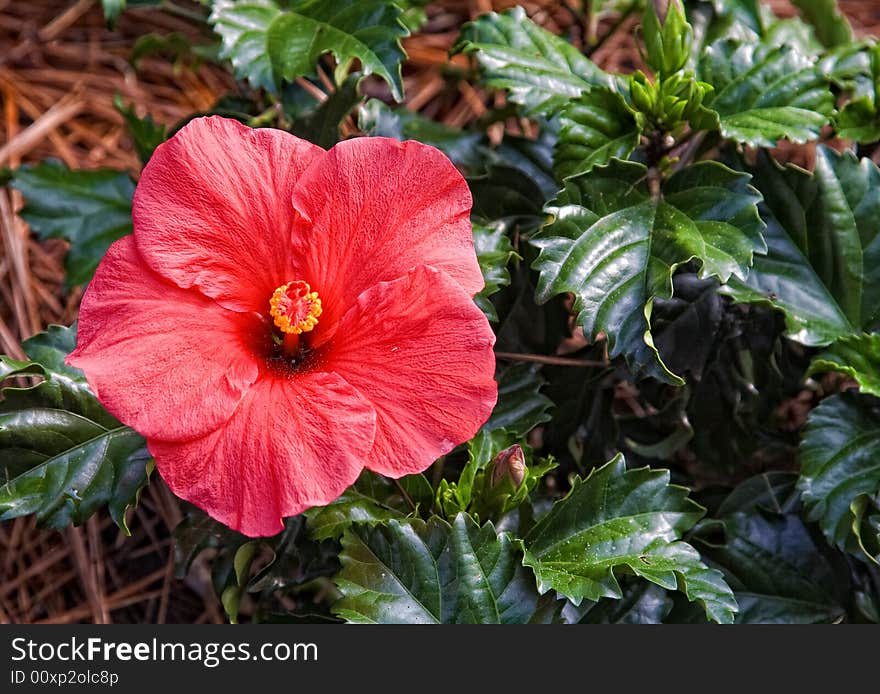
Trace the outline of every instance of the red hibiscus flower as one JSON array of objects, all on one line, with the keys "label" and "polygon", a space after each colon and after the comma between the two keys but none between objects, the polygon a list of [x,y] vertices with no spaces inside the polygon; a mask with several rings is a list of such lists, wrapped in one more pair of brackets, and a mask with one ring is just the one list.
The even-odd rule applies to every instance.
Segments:
[{"label": "red hibiscus flower", "polygon": [[327,151],[279,130],[248,128],[233,120],[215,117],[193,120],[156,151],[140,178],[133,204],[134,234],[113,243],[85,294],[80,311],[77,347],[68,362],[82,369],[97,396],[112,414],[144,435],[161,474],[174,492],[229,526],[251,536],[271,535],[282,529],[282,518],[335,500],[366,468],[394,478],[420,471],[475,433],[496,403],[492,330],[471,297],[484,285],[473,247],[469,217],[471,197],[462,177],[440,151],[419,143],[367,137],[343,142]]}]

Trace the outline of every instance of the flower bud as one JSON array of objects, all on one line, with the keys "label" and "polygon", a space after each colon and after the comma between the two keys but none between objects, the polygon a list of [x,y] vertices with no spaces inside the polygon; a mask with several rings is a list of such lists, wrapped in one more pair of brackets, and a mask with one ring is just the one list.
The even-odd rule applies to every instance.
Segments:
[{"label": "flower bud", "polygon": [[520,445],[515,444],[498,453],[491,462],[492,469],[491,478],[491,486],[497,486],[507,475],[512,481],[517,489],[524,482],[526,471],[525,459],[523,451]]},{"label": "flower bud", "polygon": [[687,22],[679,0],[670,0],[665,20],[661,26],[654,2],[648,2],[643,21],[642,30],[645,47],[644,58],[657,75],[668,76],[682,69],[687,62],[690,55],[693,33],[692,27]]}]

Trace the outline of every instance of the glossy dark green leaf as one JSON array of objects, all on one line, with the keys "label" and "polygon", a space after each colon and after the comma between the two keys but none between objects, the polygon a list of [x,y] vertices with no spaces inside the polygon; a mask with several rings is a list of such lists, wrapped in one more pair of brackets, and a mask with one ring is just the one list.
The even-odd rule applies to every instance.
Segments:
[{"label": "glossy dark green leaf", "polygon": [[603,88],[594,88],[586,95],[571,101],[564,107],[560,115],[560,134],[554,153],[554,170],[558,180],[562,180],[569,176],[588,171],[597,165],[605,165],[613,158],[626,159],[639,144],[640,132],[634,116],[619,93]]},{"label": "glossy dark green leaf", "polygon": [[809,415],[799,451],[801,475],[798,485],[811,520],[817,520],[830,543],[841,549],[860,553],[880,564],[880,557],[866,547],[866,540],[874,542],[877,530],[871,526],[878,516],[869,504],[876,508],[880,499],[880,401],[872,396],[844,393],[825,398]]},{"label": "glossy dark green leaf", "polygon": [[434,502],[434,489],[422,474],[410,475],[392,480],[365,469],[356,482],[337,499],[326,506],[309,509],[303,515],[307,518],[309,535],[315,540],[338,539],[346,528],[354,523],[375,523],[392,519],[401,519],[414,514],[413,506],[417,510],[428,511]]},{"label": "glossy dark green leaf", "polygon": [[686,67],[694,72],[699,57],[703,54],[705,47],[722,38],[733,38],[745,41],[758,41],[764,33],[764,18],[760,12],[759,0],[684,0],[687,17],[694,30],[691,60]]},{"label": "glossy dark green leaf", "polygon": [[221,37],[223,44],[222,56],[231,60],[237,77],[248,79],[253,86],[276,92],[280,80],[292,81],[296,78],[313,74],[320,55],[332,53],[340,67],[336,78],[339,83],[354,60],[359,60],[363,74],[376,74],[387,82],[395,99],[401,100],[403,88],[399,65],[405,56],[399,40],[409,32],[400,21],[401,9],[389,0],[368,0],[356,3],[339,3],[332,0],[292,0],[281,5],[271,0],[215,0],[209,21]]},{"label": "glossy dark green leaf", "polygon": [[719,517],[740,513],[752,514],[762,510],[780,515],[800,511],[800,496],[796,489],[797,474],[792,472],[771,471],[749,478],[735,487],[719,506],[717,513]]},{"label": "glossy dark green leaf", "polygon": [[875,220],[880,216],[880,172],[870,159],[859,160],[850,153],[839,154],[821,145],[817,150],[814,176],[792,166],[781,168],[766,156],[760,156],[754,174],[754,183],[763,194],[766,204],[764,215],[769,225],[765,235],[769,249],[766,256],[756,258],[755,266],[745,282],[733,281],[722,290],[737,301],[770,305],[785,313],[788,336],[806,345],[827,345],[842,336],[873,328],[880,316],[880,232]]},{"label": "glossy dark green leaf", "polygon": [[0,408],[0,521],[35,513],[42,524],[54,527],[83,523],[101,507],[106,505],[114,521],[125,531],[125,510],[136,503],[140,490],[146,483],[153,465],[142,438],[132,430],[123,426],[105,411],[89,389],[82,372],[64,364],[63,359],[75,346],[75,329],[52,326],[49,330],[26,341],[23,346],[31,361],[23,362],[0,356],[0,381],[13,376],[35,375],[43,381],[31,387],[3,389]]},{"label": "glossy dark green leaf", "polygon": [[558,191],[558,185],[553,173],[554,151],[558,136],[558,124],[556,120],[546,121],[539,119],[540,131],[536,138],[507,135],[497,147],[490,150],[487,157],[487,164],[490,169],[494,166],[510,167],[520,172],[520,176],[529,178],[542,192],[542,205]]},{"label": "glossy dark green leaf", "polygon": [[577,623],[586,624],[660,624],[668,614],[672,606],[672,601],[665,590],[656,584],[644,580],[632,579],[622,586],[622,597],[618,599],[603,598],[589,607]]},{"label": "glossy dark green leaf", "polygon": [[726,16],[733,16],[739,21],[747,26],[758,35],[763,34],[764,19],[761,15],[761,5],[759,0],[709,0],[716,11]]},{"label": "glossy dark green leaf", "polygon": [[659,358],[650,330],[650,316],[653,298],[671,296],[673,270],[693,259],[701,261],[701,277],[718,277],[723,283],[733,275],[745,278],[754,253],[763,253],[762,223],[755,204],[761,199],[749,183],[749,176],[727,168],[717,162],[700,162],[673,175],[664,187],[662,197],[656,199],[649,190],[645,165],[615,160],[607,166],[567,179],[564,188],[546,209],[554,217],[531,242],[541,250],[532,267],[540,273],[536,296],[541,303],[560,293],[571,292],[576,296],[575,310],[587,336],[595,339],[601,331],[607,335],[610,356],[625,355],[631,370],[638,376],[648,375],[680,386],[682,379],[669,371]]},{"label": "glossy dark green leaf", "polygon": [[830,48],[846,44],[853,40],[853,32],[845,16],[839,9],[837,0],[792,0],[792,4],[798,8],[805,19],[811,23],[819,39],[825,46]]},{"label": "glossy dark green leaf", "polygon": [[504,287],[510,285],[510,276],[507,266],[512,259],[519,257],[513,249],[504,225],[485,226],[477,224],[473,226],[474,243],[478,261],[484,278],[485,286],[474,298],[475,302],[486,315],[489,320],[494,322],[498,320],[498,316],[490,297]]},{"label": "glossy dark green leaf", "polygon": [[880,333],[845,336],[841,338],[815,357],[810,366],[808,374],[832,371],[845,374],[856,381],[863,393],[880,397]]},{"label": "glossy dark green leaf", "polygon": [[652,314],[652,332],[656,346],[664,362],[673,373],[689,374],[697,379],[701,378],[713,354],[719,330],[724,319],[723,299],[717,294],[718,281],[714,279],[700,279],[696,274],[680,272],[673,277],[673,296],[669,299],[655,299]]},{"label": "glossy dark green leaf", "polygon": [[215,0],[212,4],[212,10],[209,21],[222,40],[221,57],[229,59],[233,65],[235,76],[239,79],[246,79],[252,86],[270,91],[277,91],[276,73],[267,49],[267,35],[269,27],[280,13],[278,5],[273,0],[252,0],[241,2],[233,0]]},{"label": "glossy dark green leaf", "polygon": [[853,140],[860,143],[872,143],[880,140],[880,115],[872,98],[864,96],[847,102],[837,117],[835,124],[837,133],[840,137]]},{"label": "glossy dark green leaf", "polygon": [[[852,92],[851,98],[843,107],[835,120],[835,126],[839,137],[855,140],[860,143],[873,143],[880,139],[880,100],[877,95],[880,90],[880,45],[864,46],[857,44],[847,44],[846,48],[852,49],[857,46],[861,49],[855,55],[843,49],[839,49],[836,59],[822,61],[832,65],[838,74],[836,80],[845,89]],[[850,67],[850,71],[841,79],[840,74],[841,64]],[[864,65],[858,62],[859,57],[864,60]]]},{"label": "glossy dark green leaf", "polygon": [[727,581],[734,591],[740,609],[736,623],[812,623],[835,622],[846,614],[848,576],[834,560],[833,554],[818,535],[818,541],[795,512],[781,515],[755,510],[751,512],[738,512],[725,516],[722,521],[725,539],[724,544],[700,546],[702,553],[713,565],[721,568]]},{"label": "glossy dark green leaf", "polygon": [[541,594],[553,589],[579,604],[583,599],[620,598],[623,594],[614,572],[631,572],[669,590],[680,589],[692,600],[704,605],[708,618],[724,623],[732,621],[737,607],[732,593],[718,572],[703,565],[698,552],[680,538],[704,515],[704,509],[687,497],[688,489],[669,484],[669,471],[644,468],[627,471],[622,455],[618,456],[606,465],[593,471],[586,479],[576,479],[569,494],[553,506],[522,541],[525,553],[524,564],[533,568]]},{"label": "glossy dark green leaf", "polygon": [[612,86],[610,77],[564,39],[539,27],[527,17],[523,9],[518,7],[502,14],[489,13],[464,26],[453,52],[473,53],[481,69],[487,86],[508,90],[510,101],[522,106],[526,114],[552,116],[571,99],[581,96],[593,86]]},{"label": "glossy dark green leaf", "polygon": [[307,511],[305,515],[308,520],[309,533],[315,540],[339,538],[351,524],[374,524],[393,519],[403,519],[406,514],[401,510],[378,499],[369,493],[365,487],[356,483],[342,494],[338,499],[323,507],[316,507]]},{"label": "glossy dark green leaf", "polygon": [[424,25],[428,18],[425,7],[429,4],[431,0],[395,0],[396,4],[401,8],[402,12],[400,19],[401,22],[410,32],[415,33]]},{"label": "glossy dark green leaf", "polygon": [[849,43],[830,50],[826,51],[819,61],[820,69],[832,83],[843,89],[858,91],[857,96],[863,95],[860,91],[870,83],[874,67],[872,54],[876,49],[873,43],[866,41]]},{"label": "glossy dark green leaf", "polygon": [[803,21],[799,16],[783,19],[778,19],[768,22],[762,40],[769,45],[778,46],[795,45],[801,53],[816,59],[825,53],[825,48],[816,36],[814,27]]},{"label": "glossy dark green leaf", "polygon": [[544,203],[557,189],[553,173],[553,149],[556,139],[556,127],[546,123],[536,139],[507,135],[499,146],[493,148],[484,132],[455,128],[429,119],[403,107],[391,109],[374,98],[366,102],[359,112],[359,126],[370,135],[390,137],[400,140],[413,139],[436,147],[445,153],[465,174],[474,197],[473,216],[486,224],[503,221],[510,223],[539,218]]},{"label": "glossy dark green leaf", "polygon": [[723,40],[715,43],[706,50],[700,62],[698,77],[715,88],[714,97],[706,99],[706,105],[719,113],[721,134],[737,142],[753,146],[774,147],[780,138],[800,143],[816,139],[834,109],[834,99],[826,79],[814,60],[798,51],[797,47],[789,45],[775,46],[764,43],[742,43],[732,40]]},{"label": "glossy dark green leaf", "polygon": [[345,118],[354,110],[362,98],[358,90],[359,74],[351,74],[325,101],[302,117],[293,121],[291,132],[299,137],[306,139],[323,148],[328,149],[340,141],[340,127]]},{"label": "glossy dark green leaf", "polygon": [[291,81],[297,77],[311,74],[320,56],[325,53],[332,53],[341,66],[348,66],[356,59],[360,61],[361,71],[366,75],[375,74],[387,82],[395,99],[399,101],[403,99],[403,84],[399,66],[406,56],[399,41],[410,32],[399,20],[401,12],[398,6],[389,0],[367,0],[349,4],[326,0],[306,0],[286,4],[287,11],[280,14],[268,28],[266,46],[274,68],[281,78]]},{"label": "glossy dark green leaf", "polygon": [[142,119],[135,114],[134,104],[125,107],[121,98],[118,94],[114,100],[114,107],[123,117],[128,131],[140,159],[145,165],[158,145],[165,141],[167,134],[166,127],[155,122],[149,114]]},{"label": "glossy dark green leaf", "polygon": [[22,216],[40,238],[63,238],[71,243],[65,262],[67,287],[85,284],[90,280],[100,260],[112,242],[132,232],[131,203],[135,184],[127,173],[112,170],[74,171],[55,161],[48,161],[35,165],[27,165],[16,171],[12,183],[23,195],[26,201]]},{"label": "glossy dark green leaf", "polygon": [[209,549],[234,552],[238,547],[248,541],[247,537],[232,530],[194,506],[183,503],[183,518],[173,530],[174,548],[175,576],[179,579],[185,578],[193,562],[200,553]]},{"label": "glossy dark green leaf", "polygon": [[493,165],[482,175],[468,177],[468,183],[474,199],[472,211],[475,218],[486,223],[499,220],[524,220],[530,227],[537,227],[542,217],[541,209],[546,199],[544,193],[538,183],[524,174],[520,169],[504,165]]},{"label": "glossy dark green leaf", "polygon": [[523,438],[535,427],[552,419],[549,411],[553,406],[553,402],[539,391],[547,383],[537,368],[521,364],[514,364],[498,367],[495,377],[498,382],[498,400],[488,420],[468,443],[468,461],[456,482],[441,484],[437,497],[449,516],[449,509],[464,510],[471,504],[476,478],[500,451],[517,443],[527,450],[531,485],[516,499],[522,502],[544,474],[555,467],[555,463],[531,465],[531,452]]},{"label": "glossy dark green leaf", "polygon": [[427,118],[404,107],[390,108],[378,99],[369,99],[359,110],[359,127],[366,133],[373,136],[389,137],[400,140],[416,140],[436,147],[442,151],[458,166],[468,171],[473,172],[480,170],[485,162],[485,137],[483,133],[458,129]]},{"label": "glossy dark green leaf", "polygon": [[520,364],[500,367],[495,376],[499,384],[497,405],[481,430],[488,431],[505,430],[518,437],[524,436],[537,425],[550,419],[549,409],[553,407],[553,402],[539,391],[547,382],[535,368]]},{"label": "glossy dark green leaf", "polygon": [[343,537],[342,570],[334,579],[343,597],[334,607],[334,612],[350,623],[527,623],[537,608],[537,596],[531,579],[520,564],[514,547],[506,535],[497,535],[492,524],[478,526],[464,514],[459,514],[451,525],[435,517],[426,523],[420,520],[390,521],[374,527],[352,526]]}]

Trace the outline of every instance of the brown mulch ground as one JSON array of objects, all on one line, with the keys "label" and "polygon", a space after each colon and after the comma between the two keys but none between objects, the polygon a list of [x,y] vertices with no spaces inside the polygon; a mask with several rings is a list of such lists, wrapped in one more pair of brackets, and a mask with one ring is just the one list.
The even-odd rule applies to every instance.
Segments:
[{"label": "brown mulch ground", "polygon": [[[183,34],[196,44],[212,40],[186,19],[149,9],[134,8],[123,15],[115,31],[106,30],[98,3],[88,0],[0,0],[0,169],[53,157],[73,168],[113,167],[138,172],[139,162],[113,102],[116,95],[169,127],[194,111],[208,110],[217,99],[235,87],[226,71],[211,64],[176,66],[163,58],[145,57],[135,67],[128,61],[135,38],[151,32]],[[215,622],[224,621],[203,570],[196,569],[184,583],[174,579],[170,531],[181,518],[177,502],[155,474],[129,524],[133,536],[123,536],[104,513],[93,518],[83,527],[59,531],[38,529],[31,517],[0,524],[0,623],[13,622]],[[52,323],[69,324],[75,318],[80,295],[64,293],[62,262],[65,249],[63,242],[38,243],[16,214],[23,202],[17,192],[0,188],[0,352],[21,358],[20,341]],[[486,11],[513,6],[515,1],[447,0],[430,6],[431,19],[423,32],[405,43],[410,58],[404,69],[408,107],[460,127],[479,117],[501,97],[483,94],[465,82],[449,78],[447,53],[463,22]],[[531,17],[548,28],[580,40],[582,28],[572,25],[571,3],[538,0],[524,3]],[[631,38],[633,18],[592,57],[602,65],[629,65],[638,60]],[[880,0],[844,0],[841,5],[861,34],[880,34]],[[508,128],[528,130],[528,123],[508,123]],[[609,26],[616,18],[607,17],[601,26]],[[782,0],[771,4],[791,10]]]}]

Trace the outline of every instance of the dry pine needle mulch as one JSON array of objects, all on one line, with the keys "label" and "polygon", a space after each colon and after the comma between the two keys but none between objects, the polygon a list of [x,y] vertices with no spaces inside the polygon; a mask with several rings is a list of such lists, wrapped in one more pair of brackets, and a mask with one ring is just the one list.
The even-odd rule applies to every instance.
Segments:
[{"label": "dry pine needle mulch", "polygon": [[[192,113],[210,109],[217,99],[236,88],[228,72],[215,65],[176,65],[159,57],[144,57],[133,66],[129,60],[135,39],[148,33],[181,34],[194,43],[209,43],[212,38],[186,19],[149,9],[134,8],[123,14],[114,32],[107,29],[98,3],[91,0],[0,0],[0,167],[12,167],[53,157],[74,169],[115,168],[138,172],[140,164],[113,100],[119,95],[142,116],[149,113],[156,122],[171,126]],[[37,529],[33,518],[21,518],[0,524],[0,623],[224,622],[204,564],[197,564],[184,582],[174,578],[171,530],[182,518],[177,501],[155,474],[129,521],[132,537],[122,534],[106,514],[97,514],[85,526],[61,531]],[[465,82],[448,78],[448,51],[464,22],[485,12],[523,3],[531,17],[550,30],[580,40],[580,30],[566,6],[579,4],[545,0],[526,1],[448,0],[429,6],[430,20],[422,32],[404,43],[409,56],[404,72],[408,108],[460,128],[481,116],[504,97],[485,94]],[[18,192],[0,188],[0,352],[22,358],[20,341],[53,323],[69,325],[76,317],[80,292],[65,293],[62,263],[66,249],[63,241],[37,242],[17,214],[23,204]],[[629,70],[640,61],[632,39],[633,17],[593,57],[602,67]],[[840,4],[860,34],[880,34],[880,1],[850,0]],[[530,133],[530,123],[515,121],[496,125],[495,138],[509,130]],[[780,13],[792,14],[787,1],[770,2]],[[614,16],[600,19],[603,27],[616,21]]]}]

